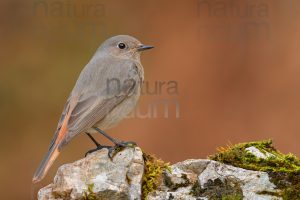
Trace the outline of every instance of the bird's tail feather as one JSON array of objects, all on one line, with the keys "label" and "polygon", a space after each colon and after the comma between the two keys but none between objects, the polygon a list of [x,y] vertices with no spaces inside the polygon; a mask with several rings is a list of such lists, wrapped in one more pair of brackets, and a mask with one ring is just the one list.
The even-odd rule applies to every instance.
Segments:
[{"label": "bird's tail feather", "polygon": [[40,165],[35,173],[32,181],[34,182],[32,183],[36,183],[42,180],[45,176],[51,166],[56,158],[57,158],[60,152],[59,149],[59,144],[55,144],[51,145],[49,150],[48,151],[46,155],[42,161]]}]

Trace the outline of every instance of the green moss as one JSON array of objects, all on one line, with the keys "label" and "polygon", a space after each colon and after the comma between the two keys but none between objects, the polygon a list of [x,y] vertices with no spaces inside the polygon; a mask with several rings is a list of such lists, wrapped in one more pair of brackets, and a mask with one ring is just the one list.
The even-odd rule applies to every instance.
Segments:
[{"label": "green moss", "polygon": [[203,188],[200,186],[198,181],[196,181],[191,189],[191,190],[190,194],[196,197],[207,197],[211,200],[242,200],[243,198],[243,194],[239,182],[233,179],[226,179],[223,181],[219,179],[214,179],[216,180],[208,180],[208,182],[204,184]]},{"label": "green moss", "polygon": [[197,197],[201,196],[202,192],[202,189],[198,181],[196,181],[193,185],[191,189],[190,194],[195,197]]},{"label": "green moss", "polygon": [[[291,154],[284,154],[275,149],[273,145],[271,139],[266,141],[262,141],[246,143],[243,143],[235,145],[230,145],[224,148],[222,147],[218,149],[219,152],[214,155],[208,157],[210,159],[238,167],[246,169],[259,171],[263,171],[268,173],[270,177],[270,181],[274,183],[282,192],[279,195],[285,200],[289,200],[300,199],[300,160],[295,156]],[[263,154],[269,153],[273,155],[265,159],[259,158],[248,152],[244,149],[253,146],[260,150]]]},{"label": "green moss", "polygon": [[298,182],[298,184],[294,186],[290,186],[290,187],[285,189],[282,195],[283,199],[286,200],[299,200],[300,198],[300,185]]},{"label": "green moss", "polygon": [[143,153],[144,163],[145,161],[145,166],[143,178],[142,189],[142,199],[146,200],[149,193],[156,190],[160,184],[162,180],[162,175],[165,170],[170,170],[169,164],[167,163],[166,163],[160,159],[158,159],[154,156]]},{"label": "green moss", "polygon": [[222,200],[242,200],[243,198],[244,197],[240,194],[233,194],[229,195],[222,197]]},{"label": "green moss", "polygon": [[86,192],[84,192],[83,199],[86,200],[96,200],[96,194],[93,192],[94,184],[89,184]]}]

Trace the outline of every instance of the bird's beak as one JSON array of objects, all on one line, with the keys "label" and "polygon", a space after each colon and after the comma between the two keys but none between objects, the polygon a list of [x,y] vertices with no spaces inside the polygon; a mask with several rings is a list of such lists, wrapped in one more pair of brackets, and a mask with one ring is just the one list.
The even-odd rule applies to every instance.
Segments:
[{"label": "bird's beak", "polygon": [[146,45],[140,45],[137,49],[138,51],[142,51],[154,48],[154,46]]}]

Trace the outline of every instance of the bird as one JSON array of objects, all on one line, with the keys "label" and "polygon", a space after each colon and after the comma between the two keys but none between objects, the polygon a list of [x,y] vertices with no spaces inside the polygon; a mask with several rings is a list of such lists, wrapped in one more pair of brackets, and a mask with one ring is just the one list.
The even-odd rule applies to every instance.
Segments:
[{"label": "bird", "polygon": [[92,136],[91,134],[100,133],[109,139],[117,146],[130,146],[135,142],[124,142],[113,138],[103,131],[115,126],[131,112],[135,108],[141,93],[141,89],[144,79],[144,70],[140,58],[141,52],[153,48],[153,46],[143,44],[137,39],[128,35],[118,35],[105,40],[96,51],[94,55],[81,72],[66,102],[48,151],[34,174],[32,181],[34,183],[40,182],[46,175],[49,169],[64,147],[76,136],[82,133],[86,133],[93,141],[97,145],[96,149],[89,151],[90,152],[103,148]]}]

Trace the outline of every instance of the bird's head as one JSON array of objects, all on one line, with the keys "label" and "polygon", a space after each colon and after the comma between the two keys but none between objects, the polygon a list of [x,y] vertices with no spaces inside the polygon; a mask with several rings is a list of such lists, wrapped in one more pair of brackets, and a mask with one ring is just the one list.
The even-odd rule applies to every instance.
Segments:
[{"label": "bird's head", "polygon": [[131,36],[125,35],[117,35],[119,36],[115,36],[108,39],[104,42],[103,43],[98,50],[100,54],[106,54],[117,57],[127,59],[134,59],[136,60],[140,58],[140,53],[145,50],[152,49],[153,47],[154,46],[145,45],[135,38]]}]

